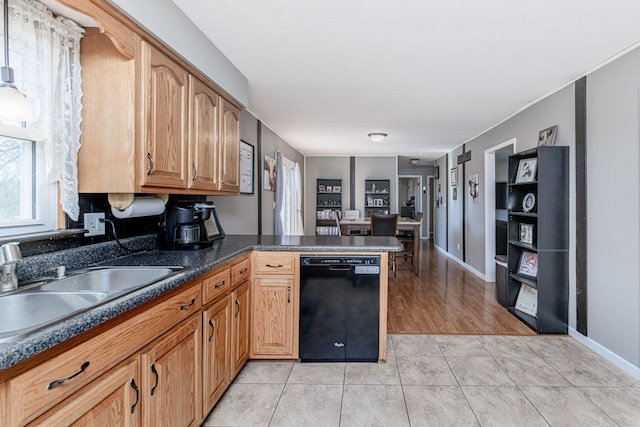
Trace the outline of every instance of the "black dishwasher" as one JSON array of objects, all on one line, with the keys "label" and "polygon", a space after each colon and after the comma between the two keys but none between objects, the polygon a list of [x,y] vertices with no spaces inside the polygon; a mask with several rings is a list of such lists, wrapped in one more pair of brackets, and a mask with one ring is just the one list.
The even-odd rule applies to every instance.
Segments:
[{"label": "black dishwasher", "polygon": [[380,270],[380,256],[323,256],[300,256],[300,334],[299,348],[301,362],[320,362],[341,361],[358,362],[377,361],[379,352]]}]

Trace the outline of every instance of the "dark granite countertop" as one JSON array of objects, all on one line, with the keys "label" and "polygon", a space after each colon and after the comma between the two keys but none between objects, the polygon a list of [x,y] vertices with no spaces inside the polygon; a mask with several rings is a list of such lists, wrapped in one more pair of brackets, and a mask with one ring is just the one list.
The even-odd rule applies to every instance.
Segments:
[{"label": "dark granite countertop", "polygon": [[[183,284],[205,273],[219,265],[247,251],[342,252],[396,252],[402,250],[402,244],[393,237],[351,236],[274,236],[230,235],[215,242],[211,248],[192,251],[163,251],[151,248],[153,244],[148,241],[140,243],[136,241],[141,249],[150,248],[141,252],[130,254],[114,246],[113,242],[77,248],[50,254],[28,257],[19,267],[20,281],[50,275],[51,268],[60,265],[65,265],[68,271],[97,265],[166,266],[181,266],[186,267],[175,275],[93,308],[20,339],[0,343],[0,372],[22,361],[92,328]],[[125,241],[130,247],[134,244]]]}]

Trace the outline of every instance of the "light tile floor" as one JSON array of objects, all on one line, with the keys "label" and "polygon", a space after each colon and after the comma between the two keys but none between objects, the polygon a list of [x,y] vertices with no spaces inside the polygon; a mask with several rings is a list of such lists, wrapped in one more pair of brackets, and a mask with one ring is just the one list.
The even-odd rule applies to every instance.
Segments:
[{"label": "light tile floor", "polygon": [[640,383],[570,337],[552,336],[513,337],[497,336],[459,336],[393,335],[388,338],[388,357],[386,363],[307,363],[252,361],[247,364],[204,423],[205,426],[302,426],[306,427],[409,426],[640,426]]}]

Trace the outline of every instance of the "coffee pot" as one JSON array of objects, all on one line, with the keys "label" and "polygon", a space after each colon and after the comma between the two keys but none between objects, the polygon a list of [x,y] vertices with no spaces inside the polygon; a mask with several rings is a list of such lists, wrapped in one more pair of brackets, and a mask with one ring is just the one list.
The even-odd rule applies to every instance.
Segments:
[{"label": "coffee pot", "polygon": [[194,204],[179,204],[168,206],[165,214],[161,220],[159,234],[159,245],[161,249],[174,250],[192,250],[210,247],[215,239],[222,236],[210,236],[207,225],[208,222],[213,222],[212,212],[215,212],[215,205],[206,203],[196,203]]}]

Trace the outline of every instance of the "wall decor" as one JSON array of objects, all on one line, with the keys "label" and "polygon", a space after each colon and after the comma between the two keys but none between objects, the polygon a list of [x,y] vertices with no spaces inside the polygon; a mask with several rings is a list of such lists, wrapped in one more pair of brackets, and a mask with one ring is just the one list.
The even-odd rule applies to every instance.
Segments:
[{"label": "wall decor", "polygon": [[455,187],[457,186],[457,174],[458,170],[457,167],[453,167],[450,171],[450,186]]},{"label": "wall decor", "polygon": [[264,159],[264,182],[263,189],[269,191],[275,191],[276,187],[276,165],[275,159],[265,154]]},{"label": "wall decor", "polygon": [[341,193],[341,186],[333,186],[333,192],[336,193]]},{"label": "wall decor", "polygon": [[555,143],[555,139],[557,131],[557,124],[548,128],[544,129],[539,132],[538,142],[538,146],[553,146]]},{"label": "wall decor", "polygon": [[325,191],[325,185],[318,185],[318,192],[324,193]]},{"label": "wall decor", "polygon": [[538,257],[537,253],[523,251],[521,257],[518,270],[518,274],[533,277],[537,277],[538,263]]},{"label": "wall decor", "polygon": [[253,194],[254,192],[254,147],[246,142],[241,141],[240,150],[240,193]]},{"label": "wall decor", "polygon": [[531,212],[535,205],[536,199],[534,194],[532,193],[527,193],[524,197],[522,202],[523,212],[527,213]]},{"label": "wall decor", "polygon": [[326,192],[330,193],[333,192],[333,187],[331,186],[326,186]]},{"label": "wall decor", "polygon": [[452,197],[453,201],[457,201],[457,187],[454,187],[452,191]]},{"label": "wall decor", "polygon": [[520,159],[517,172],[515,179],[515,183],[522,183],[531,182],[535,181],[537,164],[537,158],[530,158],[526,159]]},{"label": "wall decor", "polygon": [[440,207],[440,197],[436,197],[435,200],[435,207],[438,208]]},{"label": "wall decor", "polygon": [[533,244],[533,239],[534,225],[532,224],[528,224],[523,223],[519,224],[519,233],[520,237],[519,240],[521,243],[528,244]]},{"label": "wall decor", "polygon": [[469,195],[472,203],[478,203],[479,201],[479,174],[473,174],[469,175]]}]

